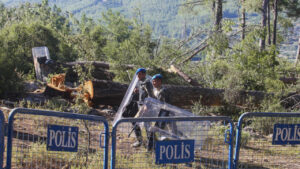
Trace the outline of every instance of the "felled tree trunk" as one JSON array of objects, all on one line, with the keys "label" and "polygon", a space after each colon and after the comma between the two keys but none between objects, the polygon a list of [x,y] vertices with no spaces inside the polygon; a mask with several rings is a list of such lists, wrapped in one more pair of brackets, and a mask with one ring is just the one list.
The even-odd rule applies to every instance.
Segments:
[{"label": "felled tree trunk", "polygon": [[[251,100],[253,104],[258,105],[268,94],[262,92],[254,91],[248,91],[230,92],[226,91],[223,89],[214,89],[198,87],[192,86],[194,87],[184,86],[165,86],[167,90],[170,94],[170,103],[177,106],[181,107],[193,105],[195,102],[199,102],[203,105],[212,106],[220,106],[228,104],[228,103],[238,105],[244,105],[249,103],[249,100]],[[225,93],[231,95],[230,99],[227,95],[228,100],[225,99]]]},{"label": "felled tree trunk", "polygon": [[70,99],[68,100],[72,99],[72,94],[71,96],[72,91],[70,90],[64,90],[56,88],[50,85],[47,85],[44,92],[42,93],[46,96],[53,97],[57,97],[59,96],[66,99]]},{"label": "felled tree trunk", "polygon": [[94,81],[89,81],[84,85],[85,91],[86,92],[87,92],[89,98],[88,98],[92,105],[120,105],[121,102],[123,98],[128,87],[128,85],[114,82],[105,80],[92,80]]},{"label": "felled tree trunk", "polygon": [[[169,94],[170,98],[170,104],[180,107],[183,107],[192,105],[196,102],[200,101],[202,105],[215,106],[219,106],[227,104],[227,102],[224,98],[225,89],[212,89],[193,86],[194,87],[186,86],[164,85]],[[91,97],[91,100],[94,105],[106,105],[104,104],[113,105],[120,105],[123,98],[128,87],[128,85],[104,80],[99,80],[95,81],[92,81],[92,88],[89,88],[89,92]],[[236,94],[235,104],[239,105],[243,105],[248,103],[248,99],[255,103],[260,103],[267,94],[262,92],[250,91],[241,91]]]}]

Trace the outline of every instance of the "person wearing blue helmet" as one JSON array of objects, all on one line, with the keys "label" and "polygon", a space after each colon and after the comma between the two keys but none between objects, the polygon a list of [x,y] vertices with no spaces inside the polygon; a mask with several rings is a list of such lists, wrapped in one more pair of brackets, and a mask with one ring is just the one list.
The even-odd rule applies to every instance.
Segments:
[{"label": "person wearing blue helmet", "polygon": [[[153,97],[152,90],[153,88],[150,79],[147,79],[146,76],[146,69],[144,68],[139,68],[135,73],[137,77],[139,80],[138,86],[135,89],[132,95],[133,95],[131,103],[126,107],[126,110],[124,114],[122,115],[125,117],[134,117],[137,113],[140,106],[141,105],[143,104],[145,98],[148,97]],[[142,136],[140,126],[135,124],[137,123],[132,123],[133,125],[133,130],[136,136],[137,140],[136,142],[132,144],[132,147],[138,147],[142,145]]]},{"label": "person wearing blue helmet", "polygon": [[154,98],[155,98],[163,102],[169,103],[167,102],[169,102],[169,98],[167,93],[165,89],[165,88],[162,87],[162,78],[163,78],[161,74],[157,74],[152,77],[152,84],[154,88],[153,87],[153,92]]},{"label": "person wearing blue helmet", "polygon": [[[169,99],[167,91],[162,85],[163,76],[161,74],[157,74],[152,77],[153,93],[154,98],[155,98],[161,101],[161,102],[168,103],[169,101]],[[148,148],[147,146],[148,151],[152,150],[154,147],[155,142],[156,140],[155,133],[153,132],[149,132],[148,135]],[[169,116],[170,112],[166,110],[162,109],[161,109],[158,115],[158,117],[165,117]],[[156,122],[154,126],[162,129],[164,129],[166,125],[166,122]],[[176,125],[172,125],[175,127],[176,127]]]},{"label": "person wearing blue helmet", "polygon": [[146,69],[144,68],[139,68],[138,70],[137,68],[136,74],[139,80],[139,86],[138,84],[139,93],[139,101],[141,105],[143,103],[145,98],[148,97],[153,97],[153,92],[152,94],[153,87],[151,83],[150,79],[146,78]]}]

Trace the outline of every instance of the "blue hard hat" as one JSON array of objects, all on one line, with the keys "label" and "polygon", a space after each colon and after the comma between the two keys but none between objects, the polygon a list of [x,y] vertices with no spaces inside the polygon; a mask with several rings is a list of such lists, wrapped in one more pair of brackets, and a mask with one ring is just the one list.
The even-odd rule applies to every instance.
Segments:
[{"label": "blue hard hat", "polygon": [[139,68],[138,70],[137,68],[136,74],[140,73],[138,72],[146,73],[146,69],[144,68]]},{"label": "blue hard hat", "polygon": [[157,74],[153,76],[152,79],[152,80],[157,79],[162,79],[163,78],[161,74]]}]

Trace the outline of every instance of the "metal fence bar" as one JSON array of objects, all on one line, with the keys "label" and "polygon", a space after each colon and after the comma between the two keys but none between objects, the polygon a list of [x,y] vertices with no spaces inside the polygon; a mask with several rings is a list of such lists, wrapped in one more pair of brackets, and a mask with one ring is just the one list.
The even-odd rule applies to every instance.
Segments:
[{"label": "metal fence bar", "polygon": [[0,168],[2,169],[3,167],[3,161],[4,145],[4,122],[5,124],[3,112],[0,110]]},{"label": "metal fence bar", "polygon": [[[130,123],[151,122],[181,122],[202,121],[208,121],[213,122],[221,120],[222,121],[226,121],[226,122],[229,126],[229,133],[226,135],[230,137],[229,138],[226,142],[226,137],[224,143],[225,145],[225,142],[228,143],[228,156],[227,158],[223,160],[228,160],[227,165],[228,168],[231,169],[233,166],[232,159],[233,161],[233,135],[234,127],[230,117],[221,116],[219,117],[169,117],[167,118],[163,117],[151,118],[147,117],[143,118],[124,118],[116,122],[112,129],[111,138],[112,138],[111,157],[111,168],[114,169],[116,168],[116,157],[117,153],[116,151],[118,150],[116,146],[117,146],[117,130],[120,125],[126,123]],[[149,165],[148,168],[150,167]],[[189,168],[191,167],[186,167]]]},{"label": "metal fence bar", "polygon": [[[243,125],[245,121],[244,120],[248,118],[260,117],[275,118],[290,118],[294,117],[298,118],[298,123],[300,120],[300,113],[281,113],[263,112],[249,112],[241,115],[238,121],[238,123],[236,127],[237,134],[236,139],[236,144],[234,157],[233,162],[233,168],[236,169],[239,167],[240,155],[241,144],[242,136],[242,129],[243,131],[242,125]],[[275,122],[276,121],[273,121],[273,125]],[[300,154],[300,149],[299,152]],[[273,120],[272,118],[271,120]],[[300,167],[300,164],[299,165]]]},{"label": "metal fence bar", "polygon": [[[7,151],[7,155],[6,168],[9,169],[11,168],[12,148],[13,128],[13,126],[16,114],[29,115],[38,115],[48,117],[48,118],[53,117],[57,117],[80,120],[85,120],[103,123],[105,131],[104,135],[104,157],[103,159],[104,163],[103,168],[106,169],[108,166],[108,152],[109,132],[109,128],[108,123],[105,118],[99,116],[89,115],[76,114],[72,113],[60,112],[52,111],[40,110],[28,109],[20,108],[16,108],[11,111],[8,118],[8,126]],[[101,146],[100,144],[99,147]]]}]

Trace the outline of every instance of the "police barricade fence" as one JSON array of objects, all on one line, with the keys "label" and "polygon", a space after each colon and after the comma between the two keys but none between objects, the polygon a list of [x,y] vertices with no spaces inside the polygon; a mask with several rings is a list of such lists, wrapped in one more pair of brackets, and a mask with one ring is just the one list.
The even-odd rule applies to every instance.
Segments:
[{"label": "police barricade fence", "polygon": [[[134,169],[135,168],[202,168],[232,168],[233,145],[232,137],[233,129],[233,124],[230,118],[226,117],[197,117],[161,117],[153,118],[149,117],[137,118],[125,118],[121,119],[114,124],[111,135],[112,142],[111,153],[111,168],[123,169],[128,168]],[[134,134],[130,134],[137,126],[142,127],[142,146],[138,147],[133,147],[132,144],[137,140]],[[167,127],[163,128],[155,127],[159,123],[165,123]],[[152,138],[153,147],[149,149],[149,144]],[[154,134],[154,137],[149,137],[150,133]],[[175,125],[176,131],[173,130]]]},{"label": "police barricade fence", "polygon": [[108,151],[109,129],[107,122],[104,117],[70,113],[17,108],[11,111],[8,118],[7,151],[6,168],[60,168],[102,168],[106,169],[108,164]]},{"label": "police barricade fence", "polygon": [[234,168],[269,168],[292,169],[300,168],[300,113],[272,113],[255,112],[251,113],[245,113],[240,116],[237,127],[236,145],[234,159]]},{"label": "police barricade fence", "polygon": [[0,168],[2,169],[3,167],[3,161],[4,145],[4,122],[5,122],[4,120],[4,116],[2,111],[0,109]]}]

